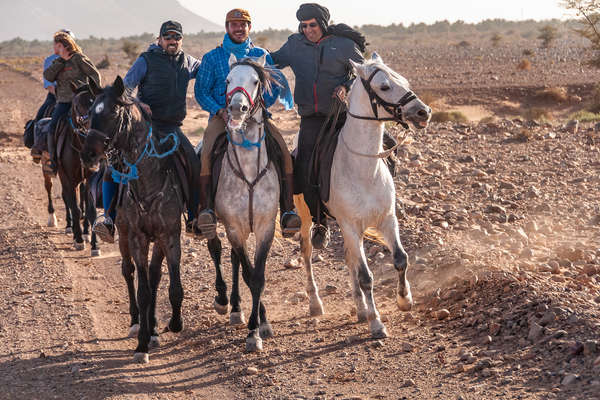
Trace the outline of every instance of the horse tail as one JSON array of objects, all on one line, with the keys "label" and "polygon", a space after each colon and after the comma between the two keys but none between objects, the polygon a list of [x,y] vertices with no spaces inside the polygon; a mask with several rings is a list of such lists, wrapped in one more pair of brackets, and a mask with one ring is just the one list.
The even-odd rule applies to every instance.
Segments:
[{"label": "horse tail", "polygon": [[367,228],[367,229],[364,234],[364,237],[368,240],[375,242],[381,245],[386,246],[386,243],[382,234],[377,230],[373,228]]}]

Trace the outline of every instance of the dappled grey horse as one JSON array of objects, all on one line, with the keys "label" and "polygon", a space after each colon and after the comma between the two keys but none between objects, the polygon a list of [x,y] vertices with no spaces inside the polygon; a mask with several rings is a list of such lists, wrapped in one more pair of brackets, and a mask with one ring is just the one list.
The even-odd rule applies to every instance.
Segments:
[{"label": "dappled grey horse", "polygon": [[[368,321],[372,337],[387,337],[387,332],[376,307],[373,295],[373,275],[368,266],[363,247],[363,237],[369,228],[374,228],[382,234],[387,247],[391,250],[394,266],[398,273],[397,304],[401,310],[409,310],[413,304],[409,283],[406,277],[408,266],[407,256],[400,241],[398,223],[395,211],[395,186],[389,170],[383,160],[394,148],[383,152],[384,122],[395,121],[408,128],[407,122],[411,122],[418,128],[426,127],[431,116],[431,109],[420,100],[409,88],[408,81],[384,64],[380,57],[374,52],[372,59],[364,64],[358,64],[349,59],[358,76],[348,95],[347,119],[339,134],[331,171],[330,197],[325,206],[337,221],[343,234],[345,261],[349,269],[353,297],[356,305],[359,322]],[[312,223],[308,209],[301,196],[296,196],[295,202],[302,219],[301,238],[301,249],[307,274],[307,288],[310,304],[310,315],[323,315],[323,308],[313,276],[311,254],[310,230]]]},{"label": "dappled grey horse", "polygon": [[[160,139],[153,134],[151,125],[144,117],[138,104],[124,93],[124,86],[121,77],[117,77],[112,85],[98,91],[96,99],[90,110],[92,127],[85,142],[82,158],[87,167],[96,165],[106,152],[110,153],[110,160],[114,169],[113,178],[121,184],[121,202],[117,209],[116,225],[119,233],[119,247],[122,257],[122,271],[128,287],[131,320],[130,335],[138,335],[138,344],[134,356],[135,361],[145,363],[149,361],[148,351],[150,346],[158,345],[157,321],[155,316],[157,291],[161,276],[161,262],[166,258],[169,274],[169,297],[172,307],[172,315],[168,325],[168,330],[179,333],[182,329],[181,308],[183,293],[180,277],[180,257],[181,216],[183,209],[183,195],[170,155],[178,146],[179,140],[175,134],[170,134]],[[138,285],[137,290],[137,302],[134,284],[134,270],[137,270]],[[150,242],[154,242],[150,264],[148,264]]]},{"label": "dappled grey horse", "polygon": [[[262,98],[263,88],[269,88],[273,81],[269,72],[265,67],[265,57],[254,59],[246,58],[239,61],[232,54],[229,61],[230,70],[227,80],[227,109],[229,117],[226,129],[227,133],[228,145],[222,164],[215,200],[215,212],[224,225],[232,248],[231,255],[233,280],[232,284],[230,320],[232,324],[240,324],[245,321],[240,307],[239,286],[239,267],[241,262],[242,275],[252,294],[252,310],[248,323],[249,332],[246,341],[246,351],[258,351],[262,349],[262,339],[273,336],[272,328],[267,319],[265,308],[261,298],[265,283],[265,270],[267,257],[274,237],[276,216],[278,209],[280,190],[278,174],[275,167],[268,157],[265,140],[265,110]],[[220,243],[217,239],[209,242],[209,250],[214,261],[217,272],[216,286],[219,293],[215,300],[215,307],[218,312],[227,313],[226,285],[223,280],[220,265]],[[247,241],[252,231],[255,235],[256,243],[253,267],[248,254]]]}]

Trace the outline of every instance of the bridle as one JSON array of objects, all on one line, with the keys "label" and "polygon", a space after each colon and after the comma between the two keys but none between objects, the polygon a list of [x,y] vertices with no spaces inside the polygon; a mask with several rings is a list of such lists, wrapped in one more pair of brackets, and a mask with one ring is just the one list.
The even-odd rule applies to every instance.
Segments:
[{"label": "bridle", "polygon": [[[365,120],[388,121],[393,121],[403,126],[406,129],[410,129],[407,123],[404,119],[402,108],[412,101],[418,98],[410,89],[400,99],[397,103],[390,103],[379,96],[372,88],[371,83],[375,75],[379,72],[386,72],[379,68],[376,68],[371,74],[368,79],[361,78],[361,81],[369,97],[369,101],[374,115],[373,117],[355,115],[348,110],[347,113],[354,118]],[[380,106],[393,117],[379,117],[378,108]]]},{"label": "bridle", "polygon": [[[258,109],[261,108],[266,109],[263,94],[263,82],[259,79],[257,90],[257,95],[256,99],[253,99],[245,88],[240,86],[234,88],[226,94],[226,106],[229,106],[231,100],[234,95],[239,92],[243,94],[247,99],[251,106],[249,113],[250,118],[254,116]],[[257,73],[261,77],[261,73],[256,66],[251,63],[243,61],[240,61],[235,63],[230,66],[230,70],[239,65],[244,65],[252,67]]]}]

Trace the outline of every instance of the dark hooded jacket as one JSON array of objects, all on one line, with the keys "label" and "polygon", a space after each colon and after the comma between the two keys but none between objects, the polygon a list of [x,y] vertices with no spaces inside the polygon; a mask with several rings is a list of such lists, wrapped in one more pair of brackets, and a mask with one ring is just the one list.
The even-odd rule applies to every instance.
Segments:
[{"label": "dark hooded jacket", "polygon": [[356,43],[349,38],[335,35],[326,35],[317,43],[310,42],[303,34],[296,33],[290,36],[287,41],[278,51],[271,53],[274,62],[279,69],[290,66],[294,73],[296,79],[294,93],[294,97],[300,116],[327,115],[331,107],[333,90],[339,85],[343,85],[349,88],[354,78],[349,60],[362,63],[364,59]]}]

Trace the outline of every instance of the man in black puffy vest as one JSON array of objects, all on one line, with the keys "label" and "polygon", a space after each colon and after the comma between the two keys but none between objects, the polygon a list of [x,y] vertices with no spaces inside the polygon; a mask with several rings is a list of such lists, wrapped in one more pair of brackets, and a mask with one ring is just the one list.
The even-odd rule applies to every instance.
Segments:
[{"label": "man in black puffy vest", "polygon": [[[161,137],[171,133],[177,134],[180,140],[179,152],[185,156],[187,165],[186,171],[189,190],[188,195],[188,220],[186,226],[186,231],[191,232],[199,198],[197,191],[198,186],[197,181],[200,168],[199,158],[195,154],[193,146],[181,130],[182,123],[186,116],[186,97],[189,80],[195,78],[200,65],[200,61],[182,51],[183,31],[180,23],[171,20],[163,23],[156,43],[151,44],[147,50],[138,57],[125,76],[124,83],[130,96],[137,87],[137,96],[144,111],[150,116],[152,121],[153,133]],[[107,237],[110,242],[114,233],[114,227],[112,223],[115,214],[113,213],[96,232],[103,238]],[[103,186],[104,192],[112,193],[116,190],[104,190],[113,182],[105,182]],[[105,204],[111,204],[109,199]]]}]

